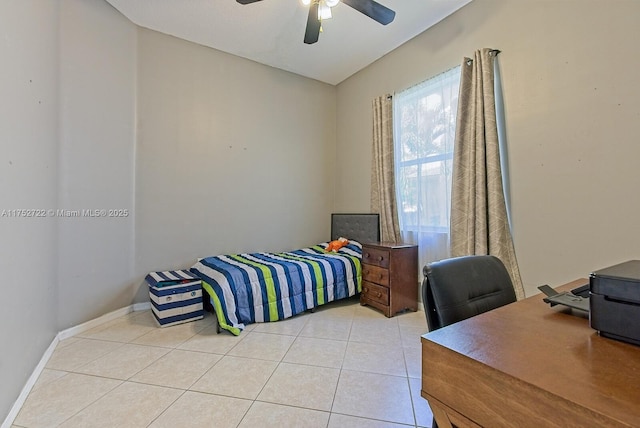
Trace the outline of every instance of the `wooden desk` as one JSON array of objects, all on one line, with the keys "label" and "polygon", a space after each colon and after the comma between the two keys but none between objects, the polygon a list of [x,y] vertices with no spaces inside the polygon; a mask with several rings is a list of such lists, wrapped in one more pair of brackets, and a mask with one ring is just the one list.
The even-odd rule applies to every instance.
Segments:
[{"label": "wooden desk", "polygon": [[[590,326],[586,314],[562,306],[549,307],[540,294],[426,334],[422,338],[422,396],[428,400],[440,428],[447,428],[452,425],[462,427],[612,427],[627,426],[640,427],[640,347],[601,337]],[[569,290],[589,281],[585,279],[580,279],[556,289]]]}]

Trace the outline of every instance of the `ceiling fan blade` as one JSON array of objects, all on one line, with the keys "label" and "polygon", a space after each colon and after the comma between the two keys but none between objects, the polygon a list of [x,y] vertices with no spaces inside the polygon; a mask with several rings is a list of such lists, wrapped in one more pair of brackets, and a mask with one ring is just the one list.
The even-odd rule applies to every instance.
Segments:
[{"label": "ceiling fan blade", "polygon": [[395,11],[388,8],[373,0],[342,0],[342,2],[383,25],[387,25],[393,21],[395,17]]},{"label": "ceiling fan blade", "polygon": [[317,2],[312,2],[309,7],[309,11],[305,34],[304,39],[304,43],[308,44],[312,44],[318,42],[321,24],[321,22],[318,17],[318,10],[319,6]]},{"label": "ceiling fan blade", "polygon": [[243,5],[254,3],[262,0],[237,0],[237,2]]}]

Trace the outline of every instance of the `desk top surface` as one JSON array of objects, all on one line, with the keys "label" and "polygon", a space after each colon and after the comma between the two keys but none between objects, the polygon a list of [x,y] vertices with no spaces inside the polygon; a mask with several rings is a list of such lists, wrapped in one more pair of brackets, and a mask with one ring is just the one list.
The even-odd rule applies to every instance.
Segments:
[{"label": "desk top surface", "polygon": [[[534,296],[426,334],[422,340],[428,340],[560,397],[620,420],[640,425],[640,347],[602,337],[590,327],[587,314],[561,306],[551,307],[543,301],[543,294]],[[588,282],[588,279],[579,279],[556,289],[566,291]]]}]

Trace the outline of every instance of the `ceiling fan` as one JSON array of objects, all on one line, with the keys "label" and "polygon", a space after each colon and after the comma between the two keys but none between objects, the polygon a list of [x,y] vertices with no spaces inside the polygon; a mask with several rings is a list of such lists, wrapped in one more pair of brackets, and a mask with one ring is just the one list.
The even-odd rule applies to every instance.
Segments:
[{"label": "ceiling fan", "polygon": [[[395,11],[392,10],[373,0],[306,0],[302,2],[309,5],[309,11],[304,39],[304,43],[311,44],[318,42],[322,18],[331,17],[330,8],[336,5],[340,1],[383,25],[387,25],[393,21],[395,17]],[[263,0],[237,0],[237,2],[244,5],[254,3]]]}]

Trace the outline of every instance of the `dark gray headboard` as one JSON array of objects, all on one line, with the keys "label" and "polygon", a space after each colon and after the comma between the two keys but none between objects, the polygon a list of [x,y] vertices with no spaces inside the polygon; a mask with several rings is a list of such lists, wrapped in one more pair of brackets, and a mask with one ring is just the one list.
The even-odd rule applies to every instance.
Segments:
[{"label": "dark gray headboard", "polygon": [[343,237],[363,243],[376,242],[380,241],[380,233],[379,214],[361,213],[363,214],[333,213],[331,217],[331,241]]}]

